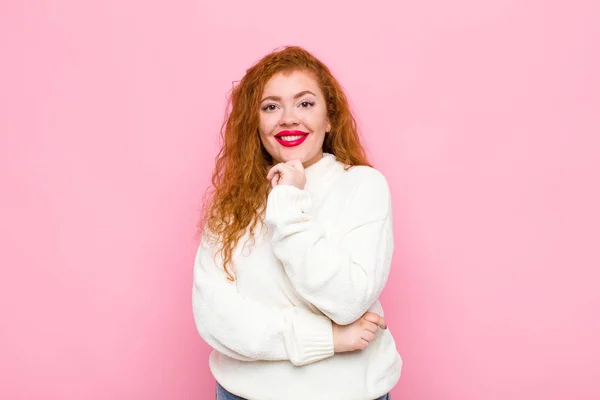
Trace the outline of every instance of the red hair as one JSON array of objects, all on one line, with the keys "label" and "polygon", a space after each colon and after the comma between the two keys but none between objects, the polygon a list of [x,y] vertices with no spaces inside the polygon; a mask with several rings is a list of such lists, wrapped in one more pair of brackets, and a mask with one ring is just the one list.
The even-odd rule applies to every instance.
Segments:
[{"label": "red hair", "polygon": [[259,224],[264,222],[263,208],[266,202],[270,186],[265,176],[274,161],[262,144],[258,133],[260,100],[266,83],[275,74],[301,70],[311,73],[317,81],[325,97],[331,129],[325,136],[323,151],[335,155],[338,160],[349,166],[363,165],[370,166],[359,138],[356,121],[351,112],[347,98],[340,84],[333,76],[327,66],[302,47],[289,46],[267,55],[247,70],[245,76],[233,89],[229,98],[228,113],[221,129],[221,144],[212,178],[212,184],[205,196],[200,226],[200,233],[208,229],[216,240],[221,253],[225,270],[230,280],[234,279],[230,266],[234,249],[248,228],[252,231]]}]

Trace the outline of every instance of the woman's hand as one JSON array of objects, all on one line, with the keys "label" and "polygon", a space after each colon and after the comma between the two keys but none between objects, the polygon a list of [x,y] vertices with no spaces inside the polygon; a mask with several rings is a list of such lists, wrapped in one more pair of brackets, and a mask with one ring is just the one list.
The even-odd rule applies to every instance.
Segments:
[{"label": "woman's hand", "polygon": [[358,350],[364,350],[374,338],[378,328],[387,329],[386,321],[377,314],[370,312],[366,312],[361,318],[349,325],[343,326],[332,323],[333,329],[334,351],[336,353],[346,352]]},{"label": "woman's hand", "polygon": [[279,185],[291,185],[303,190],[306,182],[305,170],[300,160],[292,160],[285,163],[279,163],[271,168],[268,173],[267,178],[271,183],[272,188]]}]

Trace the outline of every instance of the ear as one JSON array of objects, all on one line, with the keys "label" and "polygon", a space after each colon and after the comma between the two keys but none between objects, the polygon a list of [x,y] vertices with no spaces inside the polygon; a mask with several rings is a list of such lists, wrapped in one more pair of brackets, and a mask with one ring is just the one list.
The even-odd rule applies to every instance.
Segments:
[{"label": "ear", "polygon": [[328,118],[327,122],[326,133],[329,133],[331,130],[331,124]]}]

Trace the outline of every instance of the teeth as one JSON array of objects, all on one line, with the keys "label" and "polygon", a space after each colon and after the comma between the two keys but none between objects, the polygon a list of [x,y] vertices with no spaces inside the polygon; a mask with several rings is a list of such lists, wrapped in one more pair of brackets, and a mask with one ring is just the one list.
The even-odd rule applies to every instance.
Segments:
[{"label": "teeth", "polygon": [[280,139],[286,141],[292,141],[300,139],[305,135],[297,135],[295,136],[281,136]]}]

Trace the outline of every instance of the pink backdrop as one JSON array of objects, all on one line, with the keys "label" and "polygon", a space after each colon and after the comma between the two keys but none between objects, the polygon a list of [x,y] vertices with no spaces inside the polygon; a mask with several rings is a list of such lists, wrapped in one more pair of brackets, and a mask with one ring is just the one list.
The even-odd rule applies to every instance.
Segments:
[{"label": "pink backdrop", "polygon": [[473,1],[368,2],[368,8],[343,1],[265,2],[193,1],[151,2],[138,0],[91,2],[71,1],[3,2],[0,6],[0,180],[3,186],[0,201],[0,399],[212,399],[214,382],[207,367],[208,348],[195,331],[191,311],[192,263],[196,245],[193,235],[201,195],[209,179],[227,92],[252,62],[284,43],[303,45],[328,63],[350,94],[372,160],[388,178],[394,195],[396,244],[394,269],[382,300],[405,365],[402,379],[393,392],[395,399],[430,400],[579,400],[600,398],[600,297],[597,288],[600,277],[600,3],[596,1]]}]

